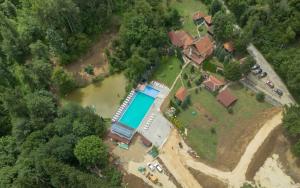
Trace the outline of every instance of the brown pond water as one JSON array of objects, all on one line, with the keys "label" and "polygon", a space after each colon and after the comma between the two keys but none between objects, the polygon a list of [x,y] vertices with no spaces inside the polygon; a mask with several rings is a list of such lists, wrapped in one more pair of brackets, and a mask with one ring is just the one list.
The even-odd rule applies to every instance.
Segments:
[{"label": "brown pond water", "polygon": [[117,109],[120,103],[120,100],[124,97],[125,93],[125,89],[127,82],[125,76],[122,74],[116,74],[106,78],[100,82],[91,84],[86,87],[75,90],[65,97],[65,102],[71,101],[78,103],[82,106],[86,107],[87,106],[93,106],[98,114],[105,118],[111,118],[113,114]]}]

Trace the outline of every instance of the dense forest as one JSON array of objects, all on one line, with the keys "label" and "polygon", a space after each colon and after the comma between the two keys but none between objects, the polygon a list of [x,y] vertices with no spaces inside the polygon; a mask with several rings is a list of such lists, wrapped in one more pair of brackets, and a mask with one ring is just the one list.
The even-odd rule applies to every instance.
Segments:
[{"label": "dense forest", "polygon": [[159,65],[161,57],[166,54],[170,46],[167,34],[169,30],[179,28],[181,25],[179,13],[173,9],[166,8],[162,2],[158,0],[154,1],[154,0],[145,1],[141,0],[142,1],[136,1],[135,8],[124,14],[124,18],[120,29],[119,36],[112,44],[113,51],[111,52],[107,50],[106,52],[109,58],[112,73],[125,70],[125,74],[130,82],[129,87],[131,87],[139,81],[148,80],[157,66]]},{"label": "dense forest", "polygon": [[107,50],[111,64],[111,72],[124,71],[133,84],[142,79],[145,71],[159,64],[159,59],[167,44],[167,30],[180,25],[178,12],[162,6],[161,1],[145,0],[93,0],[89,1],[77,0],[51,0],[47,1],[25,0],[0,0],[0,108],[0,187],[117,187],[121,186],[122,177],[120,172],[109,162],[109,154],[108,149],[104,142],[107,122],[99,116],[90,108],[83,108],[74,104],[60,105],[60,97],[71,91],[76,85],[72,76],[64,70],[63,65],[70,63],[84,53],[91,44],[94,37],[100,34],[109,26],[112,16],[116,16],[122,21],[119,38],[113,42],[113,51]]},{"label": "dense forest", "polygon": [[279,75],[281,76],[298,102],[300,98],[300,43],[299,39],[300,33],[300,1],[296,0],[267,0],[263,1],[257,0],[248,0],[244,1],[234,0],[225,0],[226,4],[231,11],[235,15],[235,20],[242,28],[249,41],[253,42],[263,53]]}]

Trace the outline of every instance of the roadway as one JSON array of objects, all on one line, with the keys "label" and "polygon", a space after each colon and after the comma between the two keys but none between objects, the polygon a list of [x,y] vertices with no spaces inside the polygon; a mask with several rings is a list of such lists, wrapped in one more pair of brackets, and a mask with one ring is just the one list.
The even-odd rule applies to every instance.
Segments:
[{"label": "roadway", "polygon": [[[261,69],[265,72],[267,72],[267,76],[265,78],[259,79],[251,73],[247,76],[247,78],[256,88],[257,89],[263,92],[274,99],[279,102],[283,105],[286,105],[295,104],[295,101],[287,88],[281,79],[273,69],[272,67],[266,60],[261,53],[257,50],[253,44],[250,44],[247,49],[250,55],[255,59],[256,63],[260,65]],[[283,91],[283,96],[279,97],[276,93],[275,94],[271,88],[270,88],[265,84],[267,80],[268,80],[272,81],[275,87]]]}]

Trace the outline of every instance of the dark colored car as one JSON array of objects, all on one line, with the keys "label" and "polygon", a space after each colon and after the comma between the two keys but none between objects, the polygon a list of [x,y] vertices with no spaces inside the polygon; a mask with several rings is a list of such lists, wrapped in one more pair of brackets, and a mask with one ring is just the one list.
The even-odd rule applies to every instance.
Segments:
[{"label": "dark colored car", "polygon": [[250,68],[253,70],[260,68],[260,65],[256,64]]},{"label": "dark colored car", "polygon": [[262,69],[259,68],[259,69],[252,70],[252,73],[256,75],[262,73]]},{"label": "dark colored car", "polygon": [[274,92],[280,96],[284,95],[283,94],[283,93],[279,88],[278,90],[277,88],[273,90]]},{"label": "dark colored car", "polygon": [[263,78],[267,76],[267,73],[265,72],[263,72],[258,75],[259,78]]}]

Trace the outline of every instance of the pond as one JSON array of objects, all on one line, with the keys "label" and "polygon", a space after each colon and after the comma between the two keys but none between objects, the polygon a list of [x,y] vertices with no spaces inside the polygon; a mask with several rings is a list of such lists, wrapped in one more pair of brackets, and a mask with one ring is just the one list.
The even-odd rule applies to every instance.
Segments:
[{"label": "pond", "polygon": [[117,109],[120,103],[120,101],[124,96],[126,94],[125,89],[127,82],[125,76],[122,74],[116,74],[106,78],[102,81],[91,84],[83,88],[76,89],[67,96],[65,98],[65,102],[71,101],[78,103],[82,106],[86,107],[87,106],[93,106],[98,114],[105,118],[111,118],[114,113]]}]

